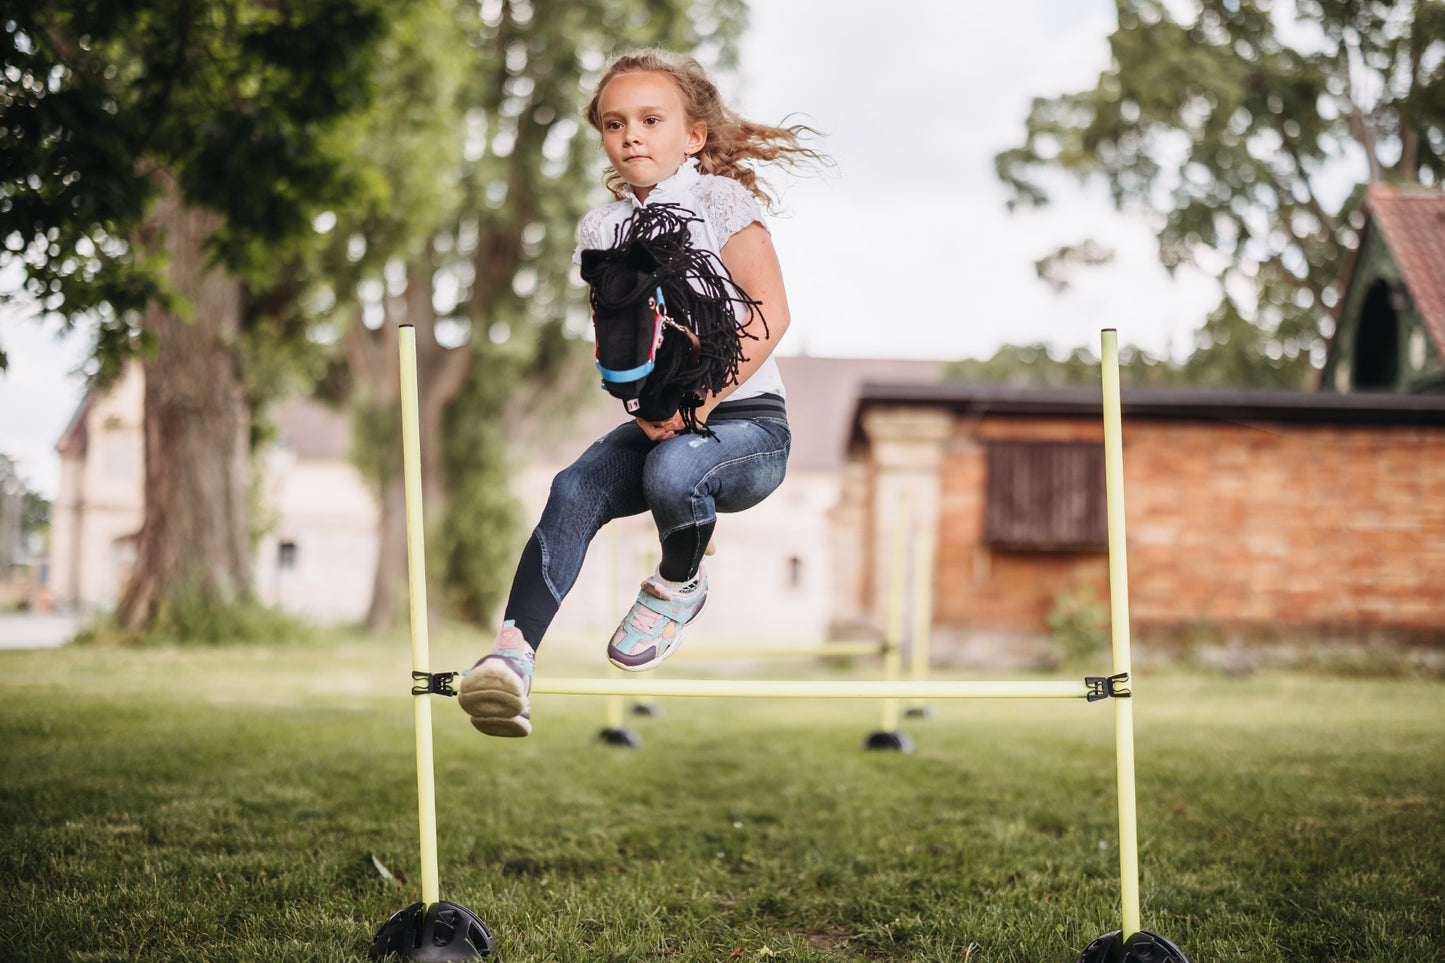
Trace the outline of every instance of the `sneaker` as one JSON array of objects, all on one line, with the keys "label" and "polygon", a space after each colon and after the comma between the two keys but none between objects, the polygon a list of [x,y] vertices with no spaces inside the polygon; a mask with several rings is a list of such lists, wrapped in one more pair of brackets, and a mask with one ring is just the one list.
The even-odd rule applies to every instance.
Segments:
[{"label": "sneaker", "polygon": [[509,620],[499,633],[493,652],[485,656],[463,675],[458,694],[459,705],[471,718],[472,725],[484,734],[506,737],[524,737],[531,733],[529,696],[536,654],[523,638],[521,633]]},{"label": "sneaker", "polygon": [[693,590],[680,593],[656,573],[643,582],[636,601],[613,635],[608,647],[609,662],[623,670],[642,671],[652,668],[670,656],[680,644],[685,626],[693,620],[703,607],[707,594],[706,574],[700,571]]}]

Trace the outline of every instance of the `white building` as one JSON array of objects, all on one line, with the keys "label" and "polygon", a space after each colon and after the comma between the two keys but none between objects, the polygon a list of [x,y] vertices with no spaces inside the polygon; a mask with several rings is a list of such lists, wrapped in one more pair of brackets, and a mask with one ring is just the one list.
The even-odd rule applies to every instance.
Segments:
[{"label": "white building", "polygon": [[[310,401],[292,399],[278,411],[278,443],[263,457],[266,532],[257,547],[255,585],[260,600],[321,622],[360,621],[368,606],[377,550],[377,502],[346,457],[349,433],[346,418]],[[52,512],[50,595],[52,606],[62,611],[90,614],[115,607],[134,564],[136,540],[144,515],[143,372],[139,365],[129,365],[119,381],[106,392],[88,392],[56,445],[61,457],[61,479]]]}]

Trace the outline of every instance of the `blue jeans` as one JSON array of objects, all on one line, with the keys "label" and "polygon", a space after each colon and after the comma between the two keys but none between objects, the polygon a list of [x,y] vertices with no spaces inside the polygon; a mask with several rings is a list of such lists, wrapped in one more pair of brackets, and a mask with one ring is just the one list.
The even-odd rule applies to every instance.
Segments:
[{"label": "blue jeans", "polygon": [[738,512],[756,505],[774,491],[784,478],[792,434],[784,417],[727,418],[722,405],[708,424],[716,438],[687,433],[661,442],[650,441],[634,421],[623,424],[589,446],[574,463],[554,477],[545,509],[521,557],[504,616],[514,622],[535,649],[577,578],[591,540],[608,521],[651,511],[664,549],[664,568],[669,562],[688,578],[696,573],[718,512]]}]

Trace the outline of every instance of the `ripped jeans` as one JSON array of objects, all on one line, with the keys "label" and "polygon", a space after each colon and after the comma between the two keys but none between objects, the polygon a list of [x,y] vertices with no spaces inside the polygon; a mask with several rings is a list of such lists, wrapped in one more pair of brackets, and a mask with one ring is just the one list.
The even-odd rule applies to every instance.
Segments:
[{"label": "ripped jeans", "polygon": [[520,559],[503,617],[514,622],[528,643],[536,648],[578,576],[591,540],[608,521],[652,511],[662,547],[662,575],[683,582],[697,573],[718,513],[738,512],[758,504],[778,487],[784,477],[792,437],[785,416],[729,417],[729,403],[722,404],[707,422],[716,439],[690,433],[659,442],[650,441],[635,422],[624,423],[589,446],[574,463],[554,477],[545,509]]}]

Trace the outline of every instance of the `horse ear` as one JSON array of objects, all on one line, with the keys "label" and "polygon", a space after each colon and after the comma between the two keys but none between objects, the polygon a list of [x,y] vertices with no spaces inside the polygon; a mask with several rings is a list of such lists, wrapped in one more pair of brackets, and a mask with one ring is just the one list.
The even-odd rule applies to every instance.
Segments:
[{"label": "horse ear", "polygon": [[584,249],[580,255],[580,272],[584,280],[591,281],[612,252],[599,249]]}]

